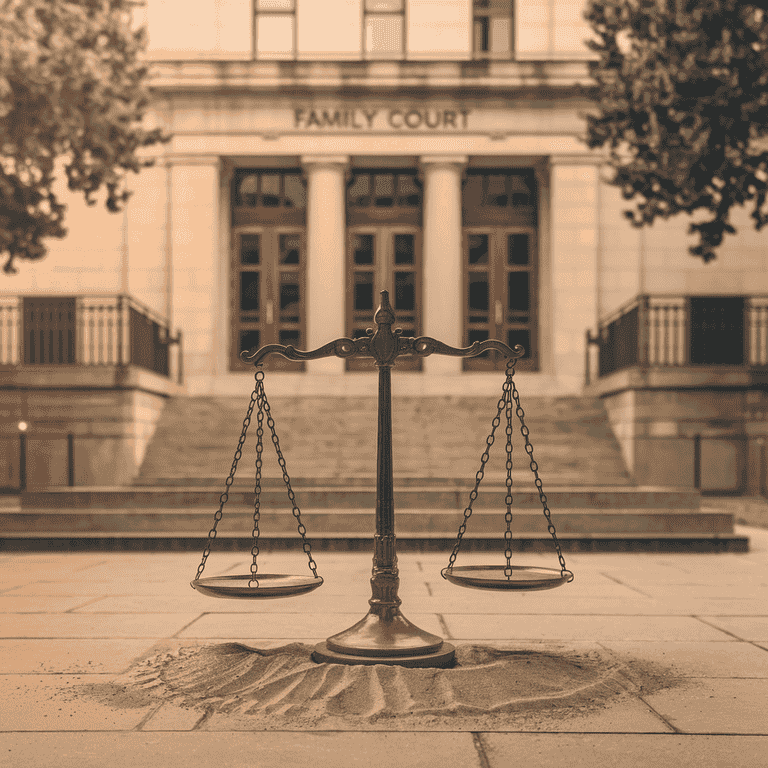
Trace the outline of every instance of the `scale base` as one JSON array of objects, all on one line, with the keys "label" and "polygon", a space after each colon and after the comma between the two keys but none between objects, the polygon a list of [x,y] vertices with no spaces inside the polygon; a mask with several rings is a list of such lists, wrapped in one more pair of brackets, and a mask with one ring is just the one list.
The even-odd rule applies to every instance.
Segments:
[{"label": "scale base", "polygon": [[418,655],[389,657],[378,655],[371,655],[367,656],[338,653],[329,649],[326,641],[316,644],[312,657],[316,663],[330,663],[352,665],[375,665],[380,664],[392,666],[400,666],[414,668],[444,668],[452,665],[455,657],[455,647],[449,643],[443,642],[439,650],[430,653]]},{"label": "scale base", "polygon": [[348,629],[331,637],[316,646],[313,655],[314,661],[353,665],[357,664],[368,665],[381,664],[414,667],[448,667],[454,662],[455,648],[437,636],[419,628],[403,616],[396,605],[384,605],[378,604],[365,617]]}]

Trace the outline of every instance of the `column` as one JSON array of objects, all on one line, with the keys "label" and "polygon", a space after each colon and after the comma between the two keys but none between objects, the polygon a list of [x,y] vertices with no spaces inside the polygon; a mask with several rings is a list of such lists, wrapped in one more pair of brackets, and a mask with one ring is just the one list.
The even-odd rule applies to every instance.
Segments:
[{"label": "column", "polygon": [[596,327],[598,304],[599,233],[598,201],[599,191],[598,160],[585,156],[551,156],[551,176],[552,326],[554,333],[554,370],[561,393],[579,393],[583,385],[585,360],[585,331]]},{"label": "column", "polygon": [[[345,335],[345,263],[346,241],[345,202],[345,175],[349,160],[347,156],[302,156],[301,161],[307,177],[307,270],[306,305],[307,349],[314,349]],[[344,360],[336,357],[307,362],[307,370],[313,373],[340,374],[344,373]]]},{"label": "column", "polygon": [[[457,347],[463,346],[462,322],[463,310],[462,298],[463,264],[461,200],[461,175],[467,161],[467,156],[425,156],[420,158],[423,177],[424,200],[423,207],[423,334]],[[434,355],[424,359],[424,371],[428,374],[459,374],[462,369],[461,358]]]},{"label": "column", "polygon": [[220,295],[218,278],[221,244],[219,231],[220,183],[220,158],[211,156],[177,156],[170,159],[170,202],[169,230],[171,314],[174,332],[178,328],[182,330],[185,383],[190,394],[211,394],[217,356],[226,356],[227,352],[218,348],[216,330],[219,318],[228,314],[227,300]]},{"label": "column", "polygon": [[131,179],[133,193],[124,213],[126,224],[125,244],[127,273],[123,292],[131,295],[169,320],[171,298],[168,288],[167,244],[168,240],[168,175],[171,170],[163,165],[162,158],[158,158],[154,166],[143,169],[136,179]]}]

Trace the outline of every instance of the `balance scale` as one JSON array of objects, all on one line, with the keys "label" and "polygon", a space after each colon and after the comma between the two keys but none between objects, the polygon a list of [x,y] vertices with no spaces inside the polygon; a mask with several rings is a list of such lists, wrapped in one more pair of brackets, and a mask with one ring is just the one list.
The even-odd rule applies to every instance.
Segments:
[{"label": "balance scale", "polygon": [[[454,348],[430,337],[402,337],[402,329],[392,329],[395,319],[387,291],[381,291],[381,303],[374,316],[377,329],[366,329],[366,336],[356,339],[340,338],[312,351],[300,351],[291,346],[272,344],[240,353],[241,359],[256,366],[255,383],[232,464],[197,573],[190,585],[203,594],[219,598],[252,599],[283,598],[307,593],[322,585],[288,473],[264,387],[263,360],[274,353],[290,360],[303,361],[335,356],[341,358],[372,357],[378,370],[378,413],[377,484],[370,610],[359,622],[314,647],[313,661],[348,664],[382,664],[415,667],[446,667],[454,663],[455,647],[412,623],[400,612],[399,583],[394,526],[394,494],[392,438],[391,370],[400,355],[423,357],[435,354],[472,358],[492,349],[507,358],[505,381],[480,464],[448,566],[441,571],[443,578],[458,586],[492,590],[540,590],[558,587],[573,580],[573,573],[567,569],[543,489],[514,379],[515,362],[526,353],[522,346],[511,347],[497,340],[478,341],[466,348]],[[307,575],[267,574],[258,572],[260,501],[265,420],[275,449],[310,570]],[[202,578],[237,468],[255,407],[257,420],[256,471],[250,574]],[[505,421],[506,443],[506,496],[505,565],[455,566],[456,561],[489,456],[489,452],[503,417]],[[547,524],[559,560],[560,570],[512,565],[512,412],[517,416]]]}]

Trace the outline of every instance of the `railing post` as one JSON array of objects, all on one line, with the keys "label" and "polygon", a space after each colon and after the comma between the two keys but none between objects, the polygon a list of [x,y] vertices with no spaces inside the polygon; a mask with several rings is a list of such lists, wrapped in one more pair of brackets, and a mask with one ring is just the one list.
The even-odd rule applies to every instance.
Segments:
[{"label": "railing post", "polygon": [[67,450],[68,460],[67,464],[68,470],[68,487],[75,487],[75,465],[74,442],[74,434],[68,432],[67,439]]},{"label": "railing post", "polygon": [[749,366],[751,361],[750,356],[751,321],[752,311],[750,297],[744,297],[742,313],[742,324],[743,364]]},{"label": "railing post", "polygon": [[182,386],[183,382],[183,335],[180,328],[177,332],[177,341],[176,345],[178,350],[177,355],[177,383]]},{"label": "railing post", "polygon": [[26,491],[27,485],[27,438],[26,433],[23,429],[19,434],[19,488],[20,492]]},{"label": "railing post", "polygon": [[125,364],[124,355],[124,298],[122,294],[117,297],[117,364],[121,366]]},{"label": "railing post", "polygon": [[649,361],[650,339],[650,299],[648,295],[640,295],[638,299],[639,316],[638,351],[639,362],[641,367],[647,367]]}]

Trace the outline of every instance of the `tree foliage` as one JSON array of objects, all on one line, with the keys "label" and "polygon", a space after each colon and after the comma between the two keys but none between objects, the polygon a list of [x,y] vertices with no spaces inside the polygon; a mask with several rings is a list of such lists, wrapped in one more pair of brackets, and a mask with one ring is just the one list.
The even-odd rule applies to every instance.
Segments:
[{"label": "tree foliage", "polygon": [[726,234],[736,232],[729,219],[732,208],[747,204],[758,231],[768,222],[765,206],[768,175],[768,46],[768,2],[740,2],[736,0],[591,0],[586,15],[597,37],[589,46],[600,55],[590,68],[597,85],[592,93],[597,109],[588,119],[587,141],[591,148],[605,147],[610,150],[611,182],[620,188],[625,199],[635,201],[635,208],[626,214],[637,227],[684,212],[699,215],[688,231],[699,236],[690,252],[708,263]]},{"label": "tree foliage", "polygon": [[114,213],[121,210],[129,196],[125,183],[128,170],[137,173],[152,162],[141,158],[137,150],[167,139],[160,130],[144,130],[142,122],[149,96],[145,83],[146,69],[139,58],[147,43],[144,30],[131,30],[131,0],[0,0],[0,254],[8,257],[3,270],[9,274],[15,273],[14,259],[39,259],[47,253],[43,238],[65,236],[65,207],[52,191],[56,161],[63,162],[70,190],[83,193],[88,205],[95,205],[97,191],[106,189],[106,208]]}]

